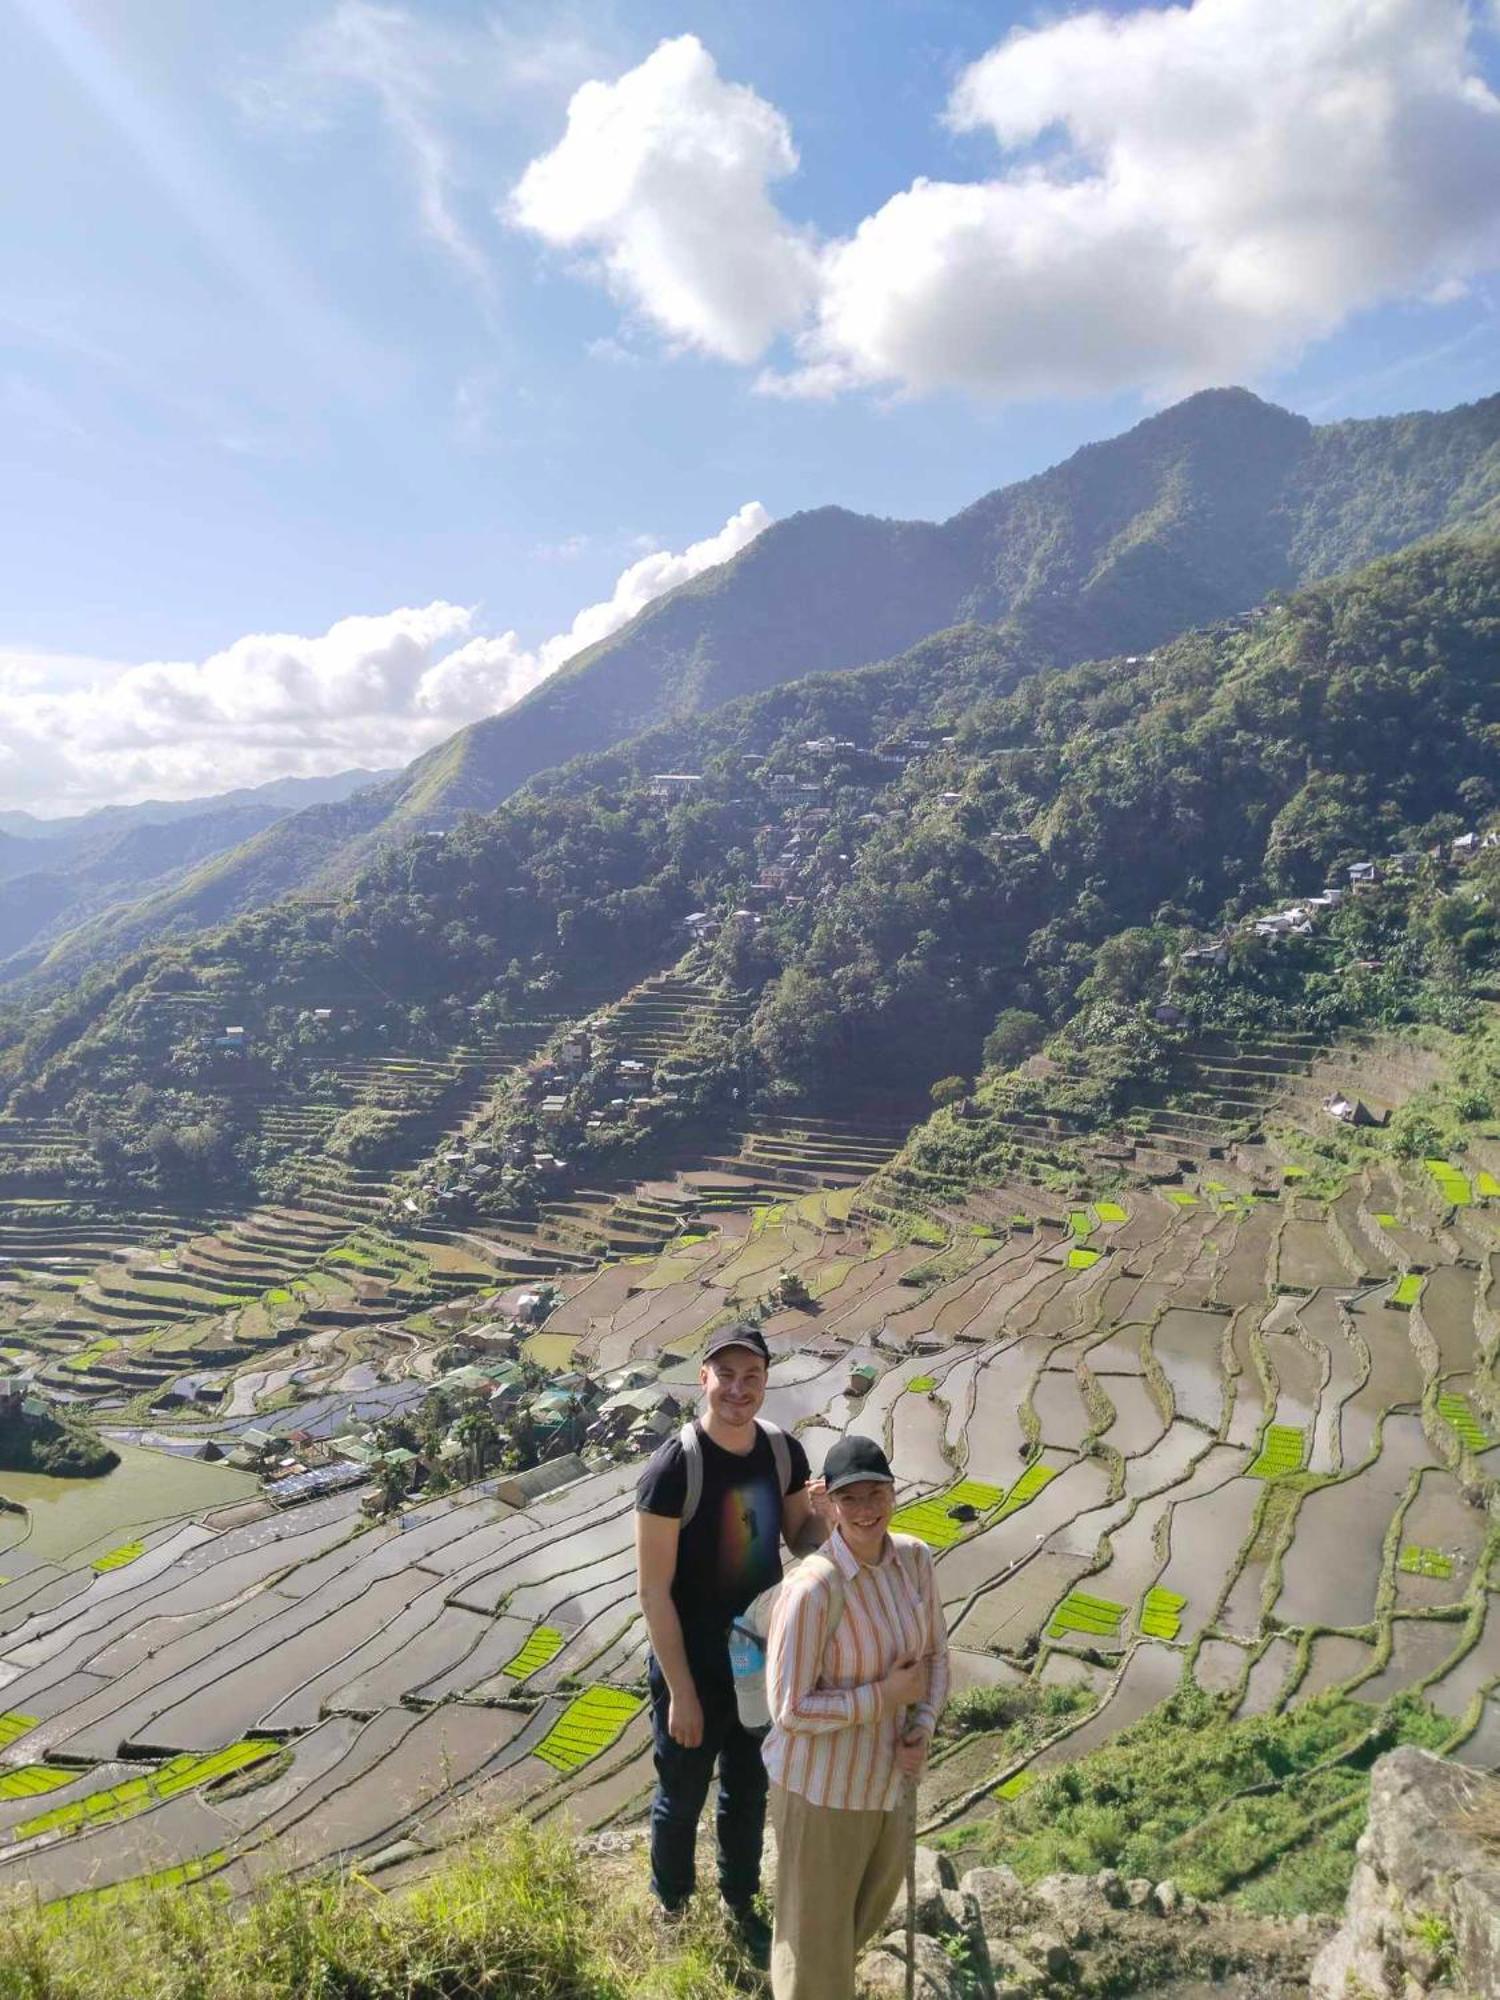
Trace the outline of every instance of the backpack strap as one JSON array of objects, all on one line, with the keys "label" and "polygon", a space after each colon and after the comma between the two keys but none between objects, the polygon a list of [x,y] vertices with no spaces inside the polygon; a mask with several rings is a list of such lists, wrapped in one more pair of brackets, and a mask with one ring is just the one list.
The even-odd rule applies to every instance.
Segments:
[{"label": "backpack strap", "polygon": [[686,1481],[684,1502],[680,1520],[680,1528],[685,1528],[695,1515],[701,1500],[703,1487],[703,1458],[701,1442],[695,1422],[690,1420],[683,1425],[679,1433],[679,1442],[683,1452]]},{"label": "backpack strap", "polygon": [[[686,1488],[679,1528],[685,1528],[695,1515],[701,1500],[703,1485],[703,1458],[701,1442],[695,1421],[690,1420],[681,1427],[678,1437],[684,1456]],[[792,1459],[787,1435],[781,1427],[767,1420],[756,1419],[757,1426],[770,1445],[776,1469],[780,1493],[784,1499],[789,1490],[792,1476]]]},{"label": "backpack strap", "polygon": [[780,1493],[784,1500],[789,1490],[792,1474],[791,1454],[787,1435],[781,1427],[769,1420],[757,1419],[757,1426],[770,1444],[776,1468]]}]

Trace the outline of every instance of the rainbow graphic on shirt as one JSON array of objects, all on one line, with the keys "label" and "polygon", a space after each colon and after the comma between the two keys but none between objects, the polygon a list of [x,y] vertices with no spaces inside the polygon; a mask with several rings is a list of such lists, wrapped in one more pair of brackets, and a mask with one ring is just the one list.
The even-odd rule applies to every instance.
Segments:
[{"label": "rainbow graphic on shirt", "polygon": [[725,1489],[719,1520],[717,1573],[719,1588],[727,1600],[755,1595],[775,1582],[779,1574],[779,1556],[781,1500],[774,1467],[769,1473]]}]

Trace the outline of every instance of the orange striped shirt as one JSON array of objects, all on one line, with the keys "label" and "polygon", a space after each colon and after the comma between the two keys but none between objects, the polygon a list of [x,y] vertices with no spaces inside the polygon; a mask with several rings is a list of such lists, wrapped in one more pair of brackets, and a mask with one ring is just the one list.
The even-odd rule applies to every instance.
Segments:
[{"label": "orange striped shirt", "polygon": [[[930,1549],[914,1537],[890,1534],[880,1563],[861,1565],[836,1529],[819,1553],[837,1564],[844,1580],[844,1608],[836,1629],[827,1632],[833,1587],[817,1565],[805,1565],[788,1578],[776,1601],[767,1650],[767,1686],[772,1722],[763,1757],[772,1781],[816,1805],[854,1810],[892,1810],[901,1795],[896,1750],[903,1727],[919,1727],[930,1733],[948,1693],[949,1671],[947,1637]],[[878,1683],[903,1662],[920,1658],[928,1663],[926,1698],[907,1712],[881,1716]]]}]

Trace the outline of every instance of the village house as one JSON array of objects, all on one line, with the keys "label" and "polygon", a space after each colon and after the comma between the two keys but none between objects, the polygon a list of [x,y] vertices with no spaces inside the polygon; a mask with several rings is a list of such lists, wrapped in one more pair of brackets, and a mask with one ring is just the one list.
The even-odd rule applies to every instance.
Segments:
[{"label": "village house", "polygon": [[703,783],[701,774],[683,773],[658,773],[651,777],[648,784],[649,793],[657,799],[670,802],[692,795]]}]

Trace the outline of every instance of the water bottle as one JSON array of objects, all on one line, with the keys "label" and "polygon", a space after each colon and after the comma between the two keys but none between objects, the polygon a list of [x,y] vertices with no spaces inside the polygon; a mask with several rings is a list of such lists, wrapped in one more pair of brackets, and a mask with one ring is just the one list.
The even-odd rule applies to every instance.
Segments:
[{"label": "water bottle", "polygon": [[766,1691],[766,1653],[764,1641],[754,1629],[737,1619],[731,1624],[728,1643],[729,1656],[738,1713],[741,1724],[748,1730],[758,1731],[768,1727],[770,1720]]}]

